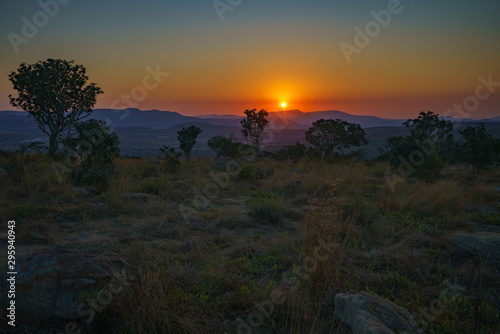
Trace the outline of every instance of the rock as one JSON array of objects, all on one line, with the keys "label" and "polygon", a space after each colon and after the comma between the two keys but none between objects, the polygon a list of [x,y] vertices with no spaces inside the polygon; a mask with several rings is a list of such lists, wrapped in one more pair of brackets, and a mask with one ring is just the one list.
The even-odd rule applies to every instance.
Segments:
[{"label": "rock", "polygon": [[260,179],[264,179],[269,177],[273,175],[275,171],[273,170],[275,169],[267,169],[263,167],[260,164],[256,166],[254,172],[255,170],[255,175]]},{"label": "rock", "polygon": [[498,193],[500,194],[500,187],[497,186],[493,186],[493,190]]},{"label": "rock", "polygon": [[186,182],[179,180],[171,182],[170,187],[171,187],[178,190],[190,191],[191,189],[191,188]]},{"label": "rock", "polygon": [[4,168],[0,167],[0,176],[4,176],[9,174],[8,173]]},{"label": "rock", "polygon": [[465,261],[470,259],[474,259],[484,261],[486,265],[492,268],[500,268],[500,233],[484,232],[478,233],[461,233],[453,235],[450,239],[452,256],[461,261]]},{"label": "rock", "polygon": [[89,193],[86,189],[79,187],[70,185],[69,184],[67,188],[70,190],[77,192],[86,196],[90,194]]},{"label": "rock", "polygon": [[467,200],[465,208],[467,212],[475,213],[490,214],[495,214],[500,213],[500,211],[497,209],[487,205],[479,203],[473,203]]},{"label": "rock", "polygon": [[411,315],[406,309],[402,308],[387,300],[373,293],[367,292],[362,292],[358,293],[351,291],[346,293],[338,294],[335,297],[336,317],[351,328],[354,334],[369,333],[385,334],[404,333],[425,333],[419,327]]},{"label": "rock", "polygon": [[[102,310],[108,304],[108,300],[122,291],[125,286],[130,282],[131,272],[120,259],[112,257],[106,258],[102,257],[98,258],[85,253],[72,251],[62,246],[58,245],[53,249],[40,250],[33,254],[18,256],[16,260],[17,267],[16,286],[16,308],[18,319],[22,323],[38,319],[59,321],[64,320],[76,320],[83,316],[88,316],[91,303],[96,303]],[[7,291],[6,280],[10,275],[6,275],[7,269],[2,280],[3,292]]]},{"label": "rock", "polygon": [[227,172],[232,173],[240,168],[240,164],[235,160],[229,157],[219,157],[211,163],[211,169],[213,169],[219,171],[223,171]]},{"label": "rock", "polygon": [[121,196],[125,199],[135,199],[146,200],[154,198],[157,198],[158,196],[150,194],[144,193],[125,193]]}]

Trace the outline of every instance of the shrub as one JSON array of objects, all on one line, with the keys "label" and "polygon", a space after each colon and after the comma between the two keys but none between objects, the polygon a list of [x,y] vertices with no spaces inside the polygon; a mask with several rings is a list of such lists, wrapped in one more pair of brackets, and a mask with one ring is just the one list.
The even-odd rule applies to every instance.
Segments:
[{"label": "shrub", "polygon": [[307,150],[306,146],[298,142],[294,145],[289,145],[285,146],[279,150],[276,154],[276,157],[281,160],[290,160],[294,163],[296,164],[299,160],[306,156]]},{"label": "shrub", "polygon": [[208,147],[216,153],[217,157],[226,156],[232,156],[233,152],[233,135],[228,138],[221,135],[216,135],[218,136],[211,137],[208,141],[207,143]]},{"label": "shrub", "polygon": [[75,183],[80,185],[93,184],[97,186],[99,192],[104,192],[108,186],[114,171],[114,160],[119,154],[119,138],[115,133],[111,133],[105,121],[93,119],[75,124],[76,137],[69,137],[62,141],[66,147],[66,160],[72,167],[71,177]]},{"label": "shrub", "polygon": [[218,135],[213,137],[208,140],[208,147],[216,153],[218,157],[224,156],[229,157],[235,159],[248,156],[254,154],[254,149],[250,145],[238,142],[233,142],[234,138],[233,134],[228,137]]},{"label": "shrub", "polygon": [[170,147],[165,145],[159,150],[165,154],[165,158],[166,160],[164,164],[165,169],[167,173],[175,173],[179,171],[181,164],[179,158],[181,154],[178,152],[176,152],[174,148],[170,148]]},{"label": "shrub", "polygon": [[451,133],[453,127],[451,121],[439,120],[438,116],[429,111],[428,113],[421,112],[417,118],[408,120],[403,124],[409,129],[410,134],[404,137],[400,136],[387,138],[387,143],[390,150],[389,162],[393,170],[404,177],[416,177],[428,181],[434,181],[439,175],[444,166],[442,154],[442,148],[453,139]]},{"label": "shrub", "polygon": [[243,180],[246,180],[255,178],[256,174],[255,173],[255,165],[249,164],[251,165],[247,165],[243,166],[239,174],[238,175],[239,178]]},{"label": "shrub", "polygon": [[250,194],[251,198],[247,200],[247,205],[248,207],[256,218],[267,221],[271,223],[280,223],[285,217],[288,210],[285,204],[281,198],[276,194],[268,192],[257,191]]},{"label": "shrub", "polygon": [[465,151],[465,159],[473,166],[475,175],[480,170],[485,168],[488,165],[498,160],[498,155],[500,152],[500,140],[494,138],[491,134],[487,132],[483,123],[480,123],[479,126],[475,127],[470,126],[459,132],[465,141],[464,145]]},{"label": "shrub", "polygon": [[177,138],[180,143],[180,147],[189,162],[191,158],[191,151],[193,147],[196,143],[196,139],[202,131],[199,127],[193,125],[185,129],[184,127],[178,131],[178,136]]},{"label": "shrub", "polygon": [[162,178],[158,178],[147,180],[145,180],[140,183],[140,192],[146,193],[154,195],[160,195],[164,194],[170,189],[170,185],[171,181],[168,177],[160,177]]}]

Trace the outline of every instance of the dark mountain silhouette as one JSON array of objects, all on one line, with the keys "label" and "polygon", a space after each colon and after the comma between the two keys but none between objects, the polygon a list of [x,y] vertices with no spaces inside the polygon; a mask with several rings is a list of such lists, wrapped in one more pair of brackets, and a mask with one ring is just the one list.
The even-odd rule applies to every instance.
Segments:
[{"label": "dark mountain silhouette", "polygon": [[[216,135],[230,136],[232,133],[237,141],[245,141],[241,131],[240,121],[244,117],[235,115],[206,115],[194,117],[186,116],[174,112],[155,110],[142,111],[138,109],[117,110],[105,109],[96,109],[90,117],[97,119],[106,119],[120,138],[121,154],[141,156],[160,156],[159,148],[164,145],[177,146],[177,131],[184,127],[195,125],[201,128],[202,132],[198,138],[196,147],[193,152],[194,157],[210,154],[207,144],[208,139]],[[374,116],[363,116],[353,115],[335,110],[304,113],[298,110],[289,110],[285,111],[270,112],[268,132],[270,141],[266,139],[264,145],[266,149],[277,149],[284,145],[293,144],[299,141],[305,143],[305,131],[314,122],[320,119],[340,119],[359,124],[366,130],[367,136],[371,143],[365,150],[376,154],[378,148],[385,146],[385,139],[390,136],[406,134],[407,129],[401,124],[406,120],[396,119],[386,119]],[[47,137],[38,127],[34,119],[25,112],[13,111],[0,111],[0,150],[13,150],[18,149],[20,144],[36,140],[46,141]],[[489,132],[500,138],[500,117],[482,120],[462,119],[454,119],[457,130],[483,122]]]}]

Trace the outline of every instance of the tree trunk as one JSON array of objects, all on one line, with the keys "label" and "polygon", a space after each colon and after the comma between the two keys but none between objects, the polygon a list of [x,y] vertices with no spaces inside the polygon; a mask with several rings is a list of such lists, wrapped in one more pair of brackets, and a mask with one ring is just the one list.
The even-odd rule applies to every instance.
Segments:
[{"label": "tree trunk", "polygon": [[53,157],[54,157],[58,150],[59,142],[58,144],[57,138],[57,134],[53,133],[49,136],[49,155]]}]

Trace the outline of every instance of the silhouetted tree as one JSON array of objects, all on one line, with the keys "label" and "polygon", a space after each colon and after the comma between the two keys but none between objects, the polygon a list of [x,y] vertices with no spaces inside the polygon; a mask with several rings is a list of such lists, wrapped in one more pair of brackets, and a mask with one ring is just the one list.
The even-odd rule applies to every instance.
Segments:
[{"label": "silhouetted tree", "polygon": [[198,136],[202,131],[199,127],[193,125],[185,129],[184,127],[179,131],[178,132],[178,136],[177,138],[180,143],[180,147],[181,149],[184,153],[188,161],[190,161],[191,156],[190,156],[192,148],[196,143],[196,139]]},{"label": "silhouetted tree", "polygon": [[29,65],[22,63],[16,72],[11,72],[8,76],[18,94],[17,98],[9,95],[11,105],[22,109],[29,113],[36,121],[40,129],[49,136],[49,154],[53,156],[57,153],[60,140],[68,136],[74,125],[79,121],[90,115],[98,95],[104,92],[94,83],[87,84],[88,78],[85,67],[73,64],[75,62],[58,59],[48,59],[37,63]]},{"label": "silhouetted tree", "polygon": [[181,153],[177,152],[174,148],[170,148],[169,146],[164,145],[160,150],[165,156],[165,162],[164,166],[167,173],[173,173],[177,172],[180,168],[181,163],[179,159]]},{"label": "silhouetted tree", "polygon": [[312,127],[307,130],[305,137],[307,142],[315,147],[325,156],[332,154],[337,149],[344,149],[353,146],[359,146],[363,144],[369,144],[365,137],[366,137],[366,133],[359,124],[350,123],[346,121],[339,119],[334,120],[330,119],[329,120],[321,119],[312,124]]},{"label": "silhouetted tree", "polygon": [[104,192],[108,186],[114,171],[114,159],[119,156],[119,138],[115,133],[111,133],[109,128],[104,120],[99,120],[91,119],[84,122],[79,122],[75,124],[76,136],[72,136],[64,139],[63,142],[69,153],[69,162],[73,163],[71,175],[76,184],[92,184],[96,185],[99,192]]},{"label": "silhouetted tree", "polygon": [[221,135],[216,135],[218,136],[211,137],[208,141],[207,143],[208,147],[216,153],[217,157],[226,156],[230,156],[231,151],[234,143],[233,142],[233,138],[231,135],[229,138]]},{"label": "silhouetted tree", "polygon": [[266,118],[268,117],[268,112],[262,108],[258,113],[256,109],[249,110],[247,109],[244,113],[246,114],[246,118],[241,121],[242,128],[242,132],[246,139],[250,144],[257,152],[258,157],[261,157],[261,143],[263,139],[263,135],[265,128],[269,122]]},{"label": "silhouetted tree", "polygon": [[465,159],[473,166],[475,175],[480,169],[486,168],[486,166],[499,159],[500,147],[500,140],[495,138],[489,133],[487,131],[483,123],[481,123],[476,127],[470,126],[461,131],[459,131],[462,137],[465,141],[464,145],[465,151]]},{"label": "silhouetted tree", "polygon": [[431,181],[438,177],[443,167],[443,162],[442,151],[443,147],[450,147],[449,142],[453,140],[451,132],[453,128],[451,121],[439,119],[438,115],[430,111],[426,113],[421,112],[416,119],[410,119],[403,123],[409,130],[409,136],[401,136],[391,137],[386,140],[390,151],[389,162],[393,170],[406,177],[415,177]]}]

